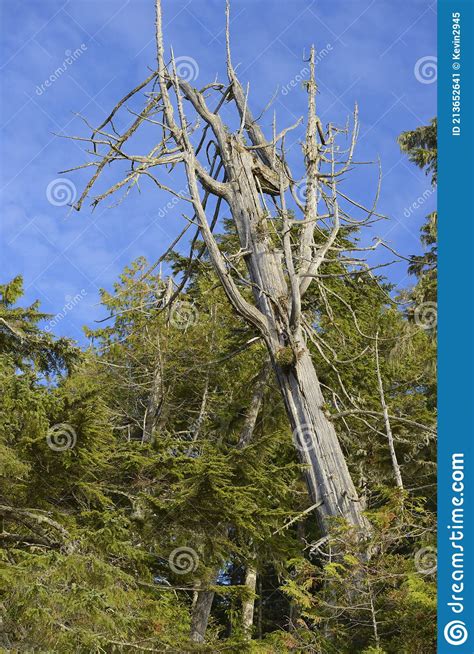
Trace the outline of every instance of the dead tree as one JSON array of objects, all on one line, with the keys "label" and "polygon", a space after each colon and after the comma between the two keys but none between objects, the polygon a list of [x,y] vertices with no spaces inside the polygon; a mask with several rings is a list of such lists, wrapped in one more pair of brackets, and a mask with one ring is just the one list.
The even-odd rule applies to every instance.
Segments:
[{"label": "dead tree", "polygon": [[245,585],[251,594],[252,595],[243,601],[242,612],[242,625],[246,639],[251,639],[254,618],[255,602],[255,594],[257,582],[257,570],[254,564],[250,561],[249,561],[246,568],[245,579]]},{"label": "dead tree", "polygon": [[147,404],[143,421],[143,427],[142,442],[151,442],[153,438],[153,433],[161,411],[163,400],[163,375],[161,358],[158,355],[158,360],[155,365],[155,369],[152,373],[152,381]]},{"label": "dead tree", "polygon": [[393,470],[397,486],[401,491],[404,487],[401,472],[396,453],[388,408],[386,402],[380,366],[378,342],[378,333],[377,331],[375,343],[375,357],[377,380],[383,414],[385,428],[386,432],[390,455]]},{"label": "dead tree", "polygon": [[[304,176],[298,181],[292,173],[285,156],[285,136],[302,122],[277,132],[274,120],[272,137],[267,139],[250,109],[249,87],[244,91],[232,63],[229,30],[229,7],[227,3],[227,83],[213,82],[198,90],[178,75],[173,52],[165,58],[160,0],[156,0],[157,67],[149,76],[118,103],[105,121],[85,140],[91,144],[94,160],[86,165],[96,168],[75,207],[79,211],[107,165],[119,162],[130,164],[130,170],[112,186],[93,198],[93,206],[119,191],[127,193],[144,178],[190,205],[191,213],[187,219],[201,239],[223,289],[236,313],[254,328],[266,345],[283,399],[300,459],[305,466],[307,484],[322,530],[326,534],[330,518],[339,517],[364,533],[369,529],[333,424],[325,413],[322,389],[308,344],[313,327],[302,311],[302,302],[309,289],[324,294],[324,277],[320,269],[350,249],[340,236],[345,227],[366,225],[378,217],[375,210],[378,188],[373,207],[366,207],[347,196],[340,187],[343,177],[355,165],[354,154],[358,131],[357,106],[354,112],[352,128],[323,127],[316,108],[315,49],[311,49],[309,79],[307,83],[308,106],[303,154]],[[226,206],[231,215],[240,246],[231,256],[223,251],[215,234],[221,207]],[[144,108],[135,114],[131,126],[120,134],[115,130],[114,117],[133,96],[148,88]],[[127,151],[137,131],[147,126],[160,134],[147,153],[139,155]],[[187,191],[177,191],[170,187],[163,173],[182,165],[187,178]],[[236,129],[230,129],[221,116],[223,104],[235,110]],[[337,145],[341,135],[349,136],[347,149]],[[363,213],[362,218],[350,217],[350,206]],[[345,261],[354,266],[365,265],[347,255]],[[305,198],[300,197],[303,186]]]}]

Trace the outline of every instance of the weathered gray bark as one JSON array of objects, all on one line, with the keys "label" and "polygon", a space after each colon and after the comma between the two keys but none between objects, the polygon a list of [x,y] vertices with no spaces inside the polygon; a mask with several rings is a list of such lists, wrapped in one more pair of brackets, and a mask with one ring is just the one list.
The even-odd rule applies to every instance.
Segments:
[{"label": "weathered gray bark", "polygon": [[298,362],[288,371],[277,365],[277,374],[287,410],[293,430],[294,440],[301,459],[308,467],[306,478],[313,501],[319,505],[318,512],[323,533],[327,532],[327,519],[333,517],[343,517],[351,524],[365,532],[369,526],[362,513],[361,506],[333,425],[324,413],[324,400],[317,375],[310,355],[303,343],[297,352]]},{"label": "weathered gray bark", "polygon": [[206,381],[202,397],[201,402],[199,413],[197,419],[194,421],[190,435],[191,439],[191,445],[187,451],[188,457],[192,454],[195,444],[199,437],[201,430],[202,425],[205,419],[207,411],[207,405],[209,382],[209,375],[207,375]]},{"label": "weathered gray bark", "polygon": [[249,407],[246,413],[244,424],[241,431],[237,447],[241,449],[247,446],[250,442],[254,433],[257,420],[261,407],[265,390],[271,370],[270,362],[266,362],[262,368],[254,383],[253,391]]},{"label": "weathered gray bark", "polygon": [[242,612],[242,626],[247,638],[251,637],[254,619],[255,599],[255,595],[257,579],[257,570],[251,562],[247,566],[245,578],[245,584],[248,589],[253,595],[243,601]]},{"label": "weathered gray bark", "polygon": [[158,420],[162,406],[163,394],[161,361],[157,361],[152,378],[152,383],[144,419],[143,428],[142,442],[151,442],[153,437],[153,432]]},{"label": "weathered gray bark", "polygon": [[210,614],[215,593],[213,590],[199,590],[197,594],[192,611],[191,631],[190,636],[192,641],[200,643],[204,642]]},{"label": "weathered gray bark", "polygon": [[317,513],[322,530],[326,534],[328,526],[327,519],[333,517],[343,517],[352,525],[364,531],[368,530],[368,524],[362,513],[359,499],[353,483],[334,427],[324,412],[324,400],[316,371],[300,327],[292,325],[288,309],[289,290],[281,264],[281,255],[272,244],[254,172],[254,158],[234,136],[230,138],[227,154],[232,191],[228,200],[239,236],[242,249],[246,252],[245,259],[253,287],[256,306],[267,320],[261,331],[268,348],[283,398],[300,459],[307,467],[306,478],[312,501],[318,504]]},{"label": "weathered gray bark", "polygon": [[404,490],[403,481],[400,468],[397,457],[394,442],[393,433],[391,427],[390,419],[387,407],[380,368],[378,344],[378,332],[375,341],[375,353],[376,371],[380,398],[384,420],[385,427],[393,470],[396,482],[399,489]]}]

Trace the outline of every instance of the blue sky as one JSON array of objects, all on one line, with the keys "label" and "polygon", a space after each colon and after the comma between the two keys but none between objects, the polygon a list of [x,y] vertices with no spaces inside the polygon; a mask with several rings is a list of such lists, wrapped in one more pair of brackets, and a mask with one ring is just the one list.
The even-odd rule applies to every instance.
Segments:
[{"label": "blue sky", "polygon": [[[169,197],[145,185],[141,194],[133,191],[123,203],[111,209],[109,201],[92,213],[87,205],[80,213],[68,211],[57,188],[58,171],[86,162],[87,158],[80,143],[61,138],[55,134],[88,135],[88,131],[75,112],[85,116],[91,124],[99,124],[119,98],[145,78],[155,61],[153,0],[28,0],[1,0],[2,35],[1,134],[1,183],[2,281],[23,273],[28,301],[40,299],[43,310],[62,316],[54,320],[54,332],[84,341],[81,328],[106,315],[98,304],[100,287],[110,288],[125,265],[142,254],[154,262],[182,228],[180,205],[165,209]],[[358,160],[382,159],[383,181],[379,209],[390,217],[376,231],[404,255],[419,251],[418,228],[437,202],[428,179],[402,156],[395,140],[400,132],[428,122],[436,113],[436,3],[425,0],[232,0],[232,55],[243,83],[250,83],[250,105],[257,115],[276,91],[274,106],[263,118],[264,128],[268,128],[275,108],[279,130],[305,113],[306,95],[298,80],[304,75],[304,58],[313,42],[321,54],[317,67],[319,113],[323,121],[344,123],[358,101],[361,123]],[[224,38],[224,0],[164,0],[165,40],[178,57],[190,57],[195,86],[202,86],[216,78],[225,79]],[[377,172],[355,173],[350,189],[359,200],[367,203],[375,190]],[[66,193],[80,192],[86,178],[83,173],[65,175]],[[389,278],[402,287],[409,285],[405,263],[391,269]],[[300,157],[299,133],[288,139],[292,161]],[[128,113],[118,125],[125,125],[132,117]]]}]

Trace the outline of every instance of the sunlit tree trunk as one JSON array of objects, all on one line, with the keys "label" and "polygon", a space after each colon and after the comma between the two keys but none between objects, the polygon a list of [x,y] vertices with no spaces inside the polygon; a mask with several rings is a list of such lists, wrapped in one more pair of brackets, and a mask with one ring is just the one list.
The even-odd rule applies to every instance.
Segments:
[{"label": "sunlit tree trunk", "polygon": [[254,619],[255,599],[255,595],[257,579],[257,568],[250,562],[249,562],[246,569],[245,580],[245,585],[247,589],[252,595],[243,601],[242,610],[242,624],[243,630],[247,638],[251,637]]}]

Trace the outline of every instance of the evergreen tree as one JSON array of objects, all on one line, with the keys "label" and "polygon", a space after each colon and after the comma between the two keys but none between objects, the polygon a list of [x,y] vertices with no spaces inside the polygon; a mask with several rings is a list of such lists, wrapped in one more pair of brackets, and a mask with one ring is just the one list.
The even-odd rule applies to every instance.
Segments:
[{"label": "evergreen tree", "polygon": [[[437,303],[437,212],[435,211],[427,216],[424,224],[421,229],[421,241],[426,250],[423,254],[413,256],[408,269],[409,273],[416,276],[418,281],[412,292],[411,296],[417,305],[425,303]],[[408,155],[409,160],[430,176],[432,186],[436,188],[437,180],[437,119],[433,118],[430,124],[416,128],[415,130],[404,132],[399,137],[400,149]]]}]

